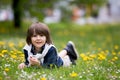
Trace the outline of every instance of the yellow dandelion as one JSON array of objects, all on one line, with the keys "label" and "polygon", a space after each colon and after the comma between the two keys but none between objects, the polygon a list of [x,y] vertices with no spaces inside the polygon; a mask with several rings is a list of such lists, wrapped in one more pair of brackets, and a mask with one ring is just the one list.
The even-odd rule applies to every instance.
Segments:
[{"label": "yellow dandelion", "polygon": [[15,59],[16,58],[18,57],[15,55],[11,55],[11,57]]},{"label": "yellow dandelion", "polygon": [[0,42],[0,46],[5,45],[5,42],[1,41]]},{"label": "yellow dandelion", "polygon": [[112,55],[116,55],[116,51],[115,53],[113,50]]},{"label": "yellow dandelion", "polygon": [[14,47],[15,44],[12,42],[10,42],[8,43],[9,47]]},{"label": "yellow dandelion", "polygon": [[23,47],[21,46],[25,45],[21,42],[19,42],[18,45],[19,47]]},{"label": "yellow dandelion", "polygon": [[22,54],[22,51],[17,51],[18,54]]},{"label": "yellow dandelion", "polygon": [[93,60],[95,58],[88,57],[88,60]]},{"label": "yellow dandelion", "polygon": [[88,55],[91,53],[89,52],[85,53]]},{"label": "yellow dandelion", "polygon": [[10,52],[11,54],[15,52],[13,51],[12,49]]},{"label": "yellow dandelion", "polygon": [[9,71],[9,68],[5,68],[4,71],[7,72]]},{"label": "yellow dandelion", "polygon": [[120,56],[120,51],[118,53]]},{"label": "yellow dandelion", "polygon": [[110,50],[105,50],[106,53],[110,52],[108,51]]},{"label": "yellow dandelion", "polygon": [[99,48],[97,49],[100,51],[103,49]]},{"label": "yellow dandelion", "polygon": [[92,58],[96,58],[96,55],[95,54],[91,54],[90,57]]},{"label": "yellow dandelion", "polygon": [[2,77],[0,77],[0,80],[2,80]]},{"label": "yellow dandelion", "polygon": [[113,56],[112,61],[114,61],[118,60],[118,57],[114,57]]},{"label": "yellow dandelion", "polygon": [[9,51],[7,50],[2,50],[2,54],[7,53]]},{"label": "yellow dandelion", "polygon": [[104,57],[98,57],[99,60],[105,60],[107,58],[103,56]]},{"label": "yellow dandelion", "polygon": [[118,60],[118,57],[116,56],[113,58],[116,60]]},{"label": "yellow dandelion", "polygon": [[86,54],[82,53],[81,52],[80,57],[84,57],[85,55]]},{"label": "yellow dandelion", "polygon": [[115,44],[114,49],[118,49],[119,47],[120,46],[116,45]]},{"label": "yellow dandelion", "polygon": [[105,54],[105,52],[103,51],[101,51],[101,54]]},{"label": "yellow dandelion", "polygon": [[43,77],[39,80],[48,80],[44,77]]},{"label": "yellow dandelion", "polygon": [[73,72],[69,75],[72,77],[77,77],[79,75],[77,73]]},{"label": "yellow dandelion", "polygon": [[24,54],[21,54],[18,56],[23,57],[24,57]]},{"label": "yellow dandelion", "polygon": [[98,54],[98,59],[101,60],[105,60],[106,58],[106,56],[102,54]]},{"label": "yellow dandelion", "polygon": [[0,53],[0,57],[4,57],[4,55]]},{"label": "yellow dandelion", "polygon": [[83,59],[85,61],[89,60],[89,57],[88,56],[84,56]]},{"label": "yellow dandelion", "polygon": [[16,58],[18,59],[22,62],[24,62],[24,57],[18,57],[20,58]]}]

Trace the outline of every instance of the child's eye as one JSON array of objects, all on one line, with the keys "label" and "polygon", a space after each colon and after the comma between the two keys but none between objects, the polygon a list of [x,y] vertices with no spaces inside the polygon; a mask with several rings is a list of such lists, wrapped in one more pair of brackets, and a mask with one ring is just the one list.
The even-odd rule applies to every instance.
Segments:
[{"label": "child's eye", "polygon": [[33,35],[33,37],[36,37],[38,35]]},{"label": "child's eye", "polygon": [[42,34],[40,34],[40,36],[45,36]]}]

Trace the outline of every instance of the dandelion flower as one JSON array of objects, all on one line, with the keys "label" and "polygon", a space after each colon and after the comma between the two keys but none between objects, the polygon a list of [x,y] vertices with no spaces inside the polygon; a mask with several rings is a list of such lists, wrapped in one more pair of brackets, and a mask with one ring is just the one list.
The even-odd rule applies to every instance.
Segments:
[{"label": "dandelion flower", "polygon": [[7,72],[9,71],[9,68],[5,68],[4,71]]},{"label": "dandelion flower", "polygon": [[111,60],[115,61],[118,60],[118,57],[116,56]]},{"label": "dandelion flower", "polygon": [[2,54],[0,54],[0,57],[4,57],[4,55]]},{"label": "dandelion flower", "polygon": [[118,49],[119,47],[120,46],[116,45],[115,44],[114,49]]},{"label": "dandelion flower", "polygon": [[77,73],[73,72],[69,75],[72,77],[77,77],[79,75]]},{"label": "dandelion flower", "polygon": [[11,55],[11,57],[15,59],[16,58],[18,57],[15,55]]},{"label": "dandelion flower", "polygon": [[85,55],[86,54],[82,53],[81,52],[80,57],[85,57]]},{"label": "dandelion flower", "polygon": [[2,50],[2,54],[7,53],[9,51],[5,50]]},{"label": "dandelion flower", "polygon": [[8,43],[9,47],[14,47],[15,44],[12,42],[10,42]]},{"label": "dandelion flower", "polygon": [[43,77],[39,80],[48,80],[44,77]]},{"label": "dandelion flower", "polygon": [[0,42],[0,46],[5,45],[5,42],[1,41]]},{"label": "dandelion flower", "polygon": [[116,55],[116,51],[115,53],[113,50],[112,55]]},{"label": "dandelion flower", "polygon": [[2,77],[0,77],[0,80],[2,80]]}]

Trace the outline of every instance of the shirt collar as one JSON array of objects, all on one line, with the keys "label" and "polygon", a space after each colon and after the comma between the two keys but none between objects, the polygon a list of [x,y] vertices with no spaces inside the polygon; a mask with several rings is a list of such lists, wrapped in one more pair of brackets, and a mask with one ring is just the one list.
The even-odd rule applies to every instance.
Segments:
[{"label": "shirt collar", "polygon": [[[36,52],[35,54],[35,48],[32,44],[31,51],[35,56]],[[37,52],[40,53],[42,53],[43,49],[44,51],[45,45],[45,44],[41,47],[41,51]]]}]

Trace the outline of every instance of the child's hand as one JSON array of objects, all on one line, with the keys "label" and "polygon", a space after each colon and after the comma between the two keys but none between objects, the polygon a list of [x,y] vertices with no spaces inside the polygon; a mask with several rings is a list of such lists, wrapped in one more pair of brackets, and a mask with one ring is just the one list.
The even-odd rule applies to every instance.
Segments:
[{"label": "child's hand", "polygon": [[22,68],[26,67],[25,63],[22,63],[18,65],[19,70],[20,69],[24,69]]},{"label": "child's hand", "polygon": [[37,58],[30,56],[30,64],[33,65],[40,65],[40,64]]}]

